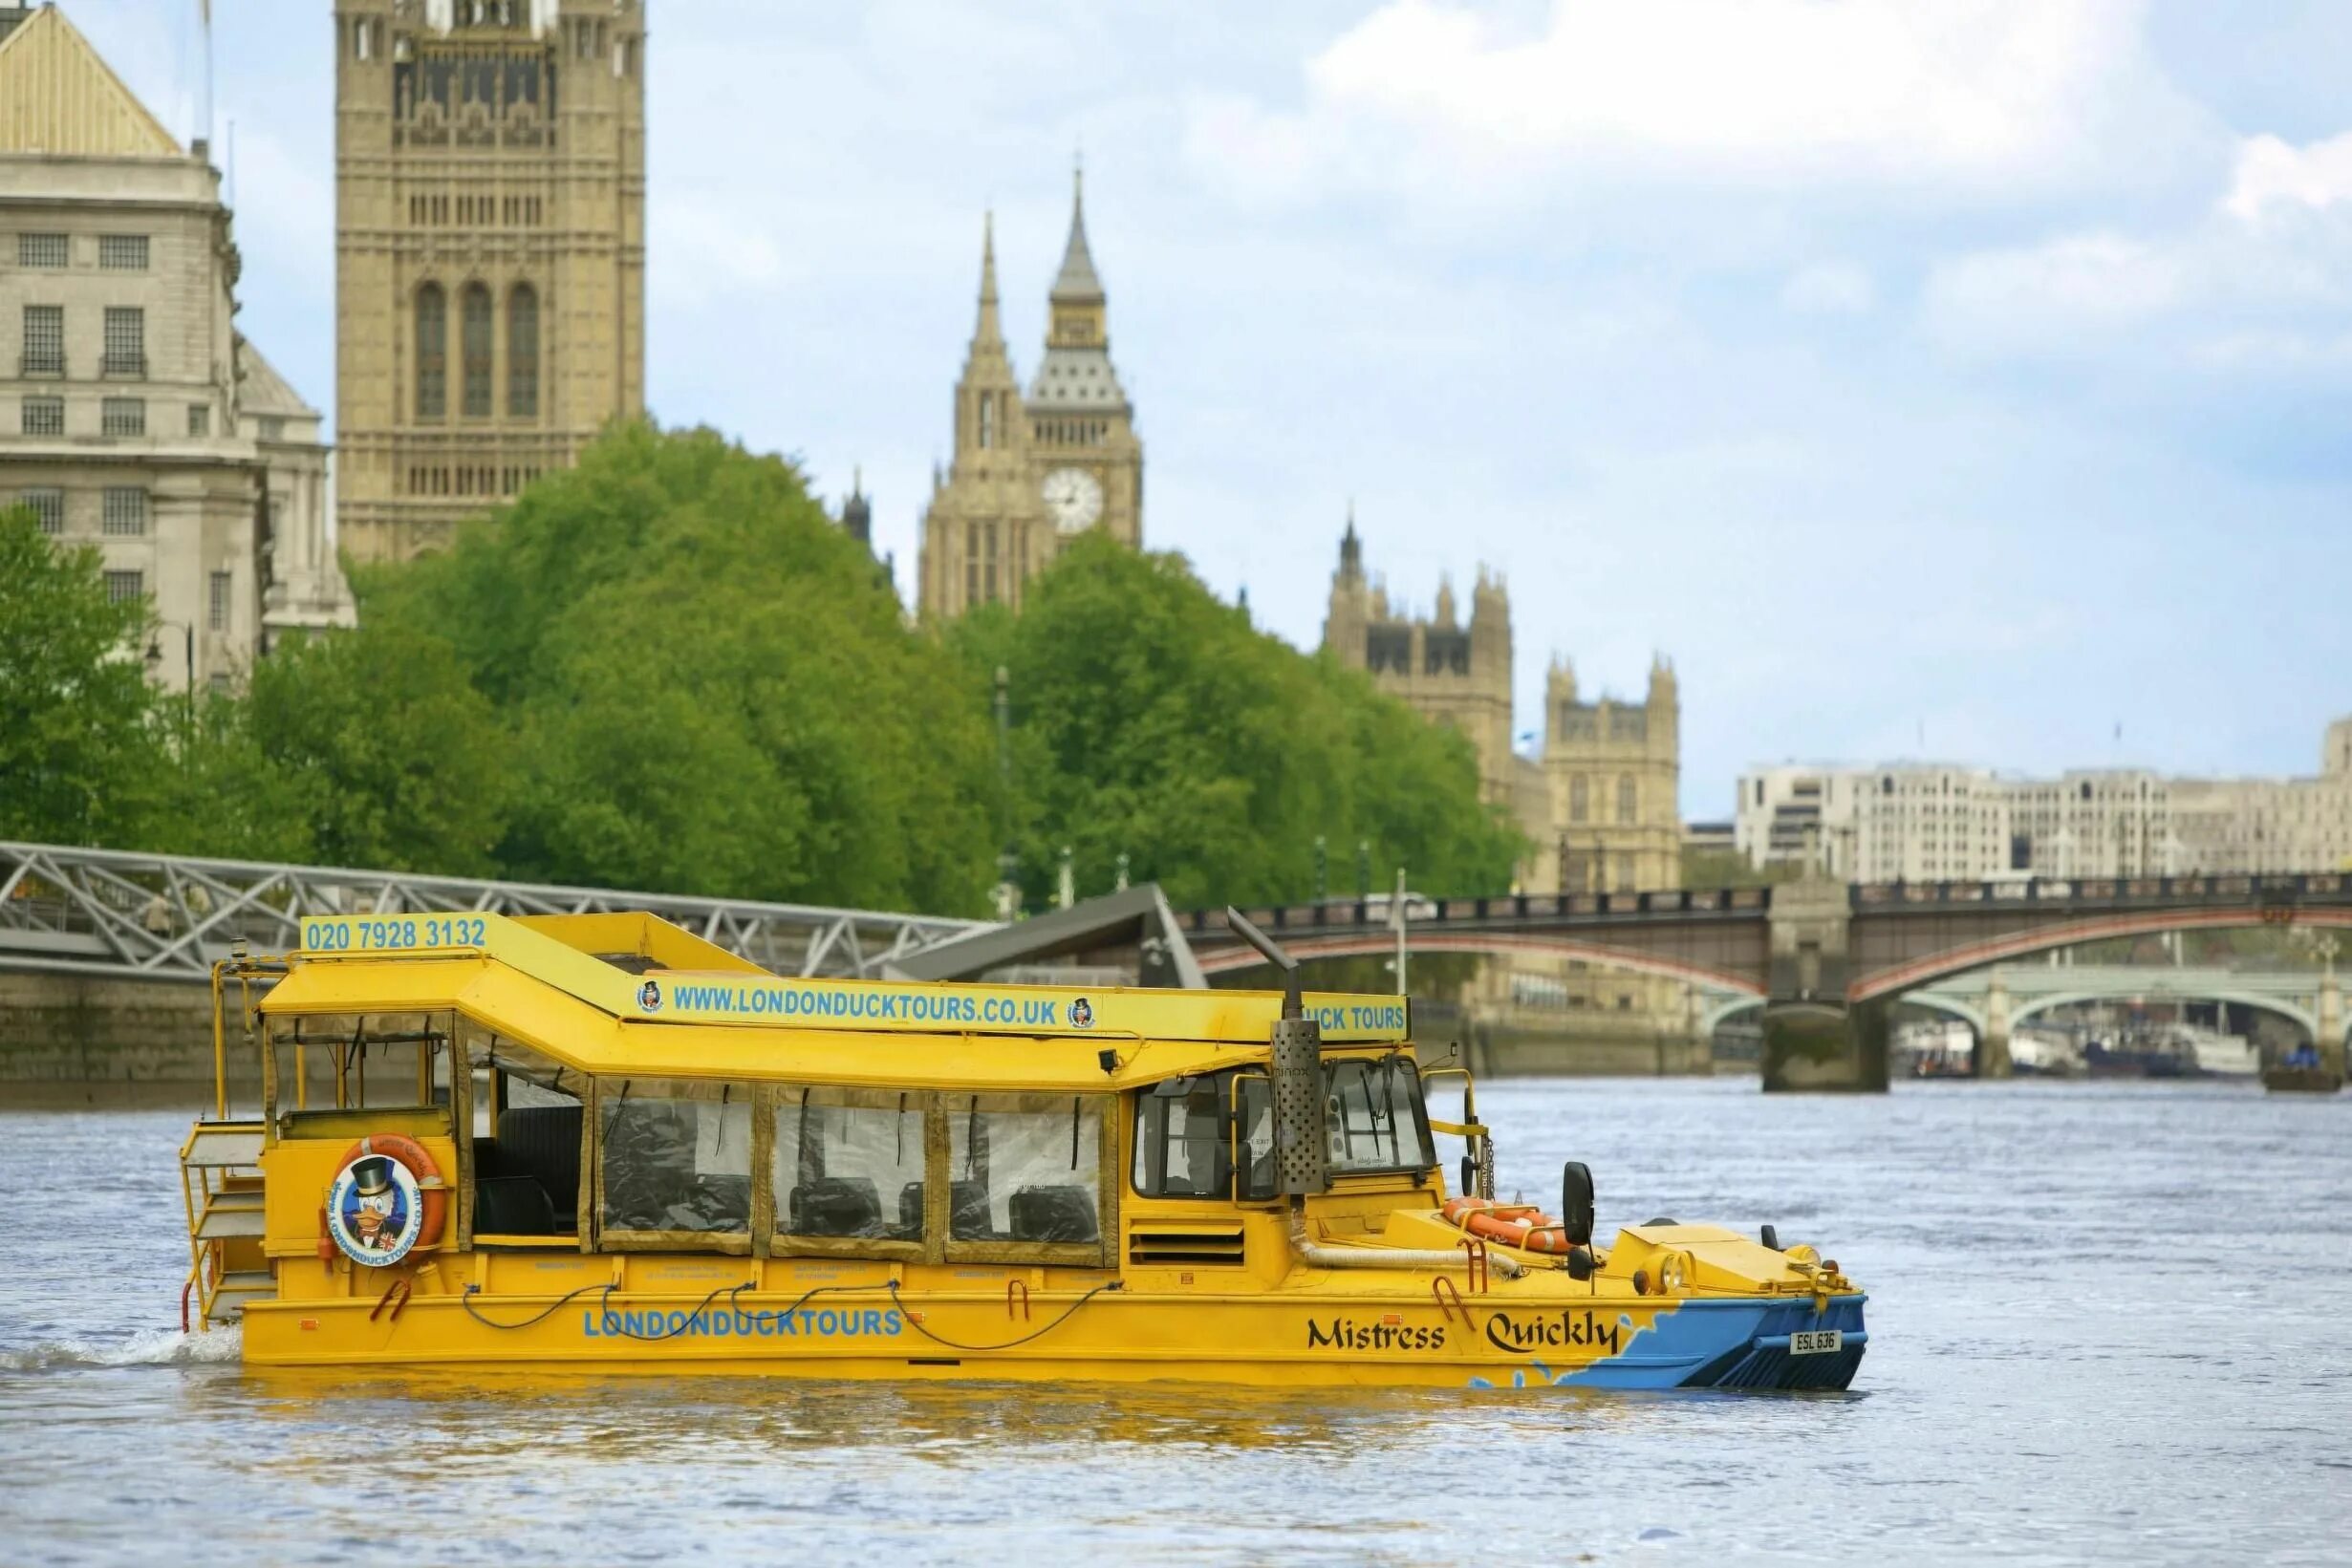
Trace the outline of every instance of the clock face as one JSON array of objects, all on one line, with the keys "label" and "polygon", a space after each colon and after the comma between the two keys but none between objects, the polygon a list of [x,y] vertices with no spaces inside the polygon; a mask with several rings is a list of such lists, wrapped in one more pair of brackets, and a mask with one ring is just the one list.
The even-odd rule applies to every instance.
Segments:
[{"label": "clock face", "polygon": [[1043,482],[1042,497],[1060,532],[1069,534],[1084,530],[1102,515],[1103,490],[1095,477],[1081,468],[1062,468],[1048,474]]}]

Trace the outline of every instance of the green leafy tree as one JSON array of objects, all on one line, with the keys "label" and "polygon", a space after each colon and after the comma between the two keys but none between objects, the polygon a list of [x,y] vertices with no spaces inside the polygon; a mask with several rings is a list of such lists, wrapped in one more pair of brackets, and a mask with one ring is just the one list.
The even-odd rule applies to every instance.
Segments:
[{"label": "green leafy tree", "polygon": [[256,665],[242,728],[222,727],[219,773],[225,784],[271,790],[307,827],[305,850],[326,864],[483,875],[499,870],[494,851],[508,819],[513,792],[513,748],[489,701],[470,686],[448,640],[365,625],[358,630],[290,644]]},{"label": "green leafy tree", "polygon": [[962,912],[981,909],[989,876],[990,748],[984,687],[931,639],[915,634],[872,558],[829,520],[790,462],[749,455],[709,431],[667,433],[623,424],[588,450],[577,469],[542,479],[493,523],[469,526],[446,555],[361,576],[362,616],[394,636],[447,639],[458,665],[513,737],[517,791],[496,857],[508,875],[655,891]]},{"label": "green leafy tree", "polygon": [[250,705],[240,697],[210,695],[188,706],[178,697],[159,694],[150,725],[159,737],[155,762],[133,787],[125,804],[125,820],[137,824],[119,835],[119,846],[169,853],[237,859],[301,862],[314,858],[311,794],[292,771],[270,758],[252,728]]},{"label": "green leafy tree", "polygon": [[93,548],[61,548],[43,533],[31,510],[0,510],[0,837],[79,845],[118,843],[122,832],[136,825],[135,805],[146,781],[166,763],[149,722],[152,698],[139,655],[149,614],[145,600],[110,602],[101,579],[99,553]]},{"label": "green leafy tree", "polygon": [[1136,553],[1097,535],[1079,539],[1026,588],[1022,612],[981,612],[947,634],[981,687],[999,665],[1008,672],[1015,726],[1014,834],[1031,904],[1050,897],[1065,845],[1083,891],[1108,889],[1122,851],[1133,880],[1157,880],[1177,905],[1300,900],[1312,895],[1314,837],[1337,848],[1369,839],[1378,867],[1409,866],[1416,888],[1464,894],[1507,889],[1519,835],[1478,801],[1476,763],[1468,742],[1376,691],[1368,678],[1252,630],[1244,613],[1215,599],[1177,555]]}]

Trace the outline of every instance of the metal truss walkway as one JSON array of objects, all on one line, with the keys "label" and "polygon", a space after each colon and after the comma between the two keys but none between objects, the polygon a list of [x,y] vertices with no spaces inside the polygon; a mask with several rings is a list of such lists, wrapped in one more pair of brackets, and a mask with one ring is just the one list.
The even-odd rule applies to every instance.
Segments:
[{"label": "metal truss walkway", "polygon": [[986,922],[920,915],[342,869],[232,861],[0,842],[0,968],[72,973],[124,978],[204,980],[236,937],[259,953],[284,952],[295,946],[298,923],[305,915],[482,911],[511,914],[650,911],[780,975],[864,977],[936,945],[992,929]]}]

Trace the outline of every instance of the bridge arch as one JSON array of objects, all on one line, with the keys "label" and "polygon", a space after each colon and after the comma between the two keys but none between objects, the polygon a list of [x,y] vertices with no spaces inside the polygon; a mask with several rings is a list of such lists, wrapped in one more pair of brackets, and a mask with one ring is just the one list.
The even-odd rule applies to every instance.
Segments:
[{"label": "bridge arch", "polygon": [[[2176,1001],[2208,1001],[2232,1003],[2289,1019],[2314,1040],[2318,1039],[2317,1016],[2284,998],[2247,991],[2216,990],[2179,994],[2166,999]],[[2030,997],[2012,1003],[2012,1029],[2035,1016],[2067,1005],[2118,1000],[2119,997],[2105,992],[2085,990]]]},{"label": "bridge arch", "polygon": [[[1415,933],[1409,937],[1409,953],[1418,955],[1459,953],[1491,956],[1528,956],[1582,961],[1597,966],[1670,978],[1713,991],[1732,992],[1762,1001],[1763,988],[1755,977],[1664,956],[1636,953],[1604,944],[1547,934],[1497,933]],[[1373,931],[1314,936],[1285,936],[1284,948],[1298,960],[1393,955],[1396,944],[1392,932]],[[1203,974],[1227,973],[1262,964],[1264,960],[1250,948],[1235,946],[1200,953],[1198,962]]]},{"label": "bridge arch", "polygon": [[[2276,924],[2280,912],[2250,906],[2212,909],[2178,909],[2144,912],[2116,912],[2009,933],[1958,945],[1861,976],[1848,984],[1847,999],[1850,1004],[1888,998],[1929,987],[1936,980],[2008,960],[2096,941],[2177,931],[2248,929]],[[2291,910],[2294,924],[2352,929],[2352,910],[2332,908]]]}]

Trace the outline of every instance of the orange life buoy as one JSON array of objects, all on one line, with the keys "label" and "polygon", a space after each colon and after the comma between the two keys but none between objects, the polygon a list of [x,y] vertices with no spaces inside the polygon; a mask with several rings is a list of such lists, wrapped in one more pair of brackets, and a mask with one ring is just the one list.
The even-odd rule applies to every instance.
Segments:
[{"label": "orange life buoy", "polygon": [[1444,1217],[1471,1234],[1519,1249],[1546,1255],[1564,1256],[1572,1250],[1564,1222],[1544,1214],[1533,1205],[1501,1205],[1489,1200],[1464,1196],[1449,1200],[1440,1211]]},{"label": "orange life buoy", "polygon": [[421,1223],[413,1251],[431,1249],[442,1235],[449,1194],[436,1161],[419,1141],[401,1134],[386,1133],[365,1136],[348,1149],[337,1165],[338,1171],[349,1167],[355,1161],[371,1154],[386,1156],[404,1166],[417,1182],[421,1200]]}]

